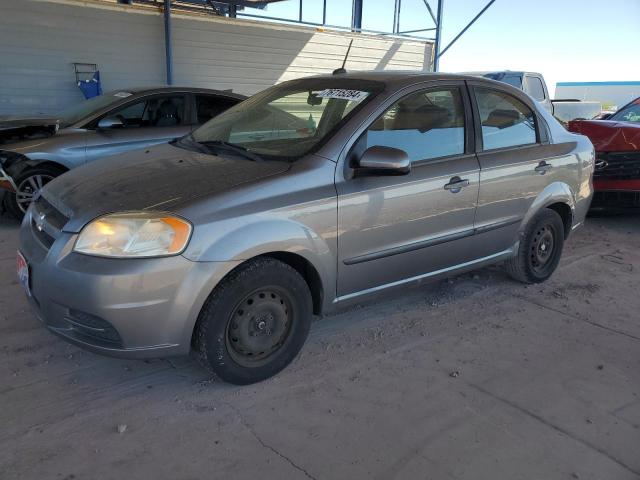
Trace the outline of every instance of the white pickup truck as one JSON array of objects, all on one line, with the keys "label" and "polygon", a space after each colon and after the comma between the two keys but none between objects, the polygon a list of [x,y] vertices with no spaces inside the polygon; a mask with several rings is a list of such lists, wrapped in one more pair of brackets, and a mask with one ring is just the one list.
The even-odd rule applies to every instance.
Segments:
[{"label": "white pickup truck", "polygon": [[548,91],[545,80],[541,74],[533,72],[505,70],[507,71],[496,71],[466,72],[466,74],[480,76],[507,83],[517,88],[522,90],[534,99],[542,104],[544,108],[551,113],[566,126],[569,120],[584,119],[592,119],[601,113],[601,104],[598,102],[581,101],[576,99],[565,99],[551,100]]}]

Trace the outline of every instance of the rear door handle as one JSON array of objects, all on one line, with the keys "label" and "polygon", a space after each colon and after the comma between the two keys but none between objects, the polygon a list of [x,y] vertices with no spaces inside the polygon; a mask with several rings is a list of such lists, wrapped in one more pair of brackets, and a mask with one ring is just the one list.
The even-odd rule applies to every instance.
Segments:
[{"label": "rear door handle", "polygon": [[444,189],[449,191],[452,193],[456,193],[460,192],[462,188],[469,186],[470,183],[468,179],[462,179],[457,176],[450,179],[449,183],[444,185]]},{"label": "rear door handle", "polygon": [[535,168],[534,170],[538,173],[542,175],[543,175],[549,171],[552,167],[552,165],[545,162],[546,161],[541,161]]}]

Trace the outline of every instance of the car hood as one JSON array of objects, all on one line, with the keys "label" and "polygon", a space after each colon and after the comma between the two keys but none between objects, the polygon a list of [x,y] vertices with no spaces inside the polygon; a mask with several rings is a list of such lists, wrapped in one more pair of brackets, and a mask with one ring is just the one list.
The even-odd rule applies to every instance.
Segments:
[{"label": "car hood", "polygon": [[568,130],[587,136],[592,142],[596,150],[600,152],[631,151],[640,151],[640,124],[636,123],[602,120],[575,120],[568,123]]},{"label": "car hood", "polygon": [[0,116],[0,144],[10,143],[15,141],[19,141],[28,138],[47,136],[53,135],[58,131],[59,125],[59,119],[50,117],[30,117],[8,116]]},{"label": "car hood", "polygon": [[169,211],[203,196],[212,196],[229,190],[239,185],[255,181],[284,172],[290,168],[290,163],[277,161],[257,162],[235,156],[211,155],[190,151],[168,144],[103,159],[70,171],[49,183],[42,192],[43,197],[70,219],[63,230],[76,233],[88,222],[101,215],[117,212],[146,210]]}]

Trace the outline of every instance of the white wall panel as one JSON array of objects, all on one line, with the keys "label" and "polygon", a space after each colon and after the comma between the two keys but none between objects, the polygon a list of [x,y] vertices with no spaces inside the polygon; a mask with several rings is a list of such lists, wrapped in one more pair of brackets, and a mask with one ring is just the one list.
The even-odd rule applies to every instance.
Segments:
[{"label": "white wall panel", "polygon": [[[0,0],[0,114],[53,113],[83,98],[74,81],[73,62],[98,63],[104,90],[165,83],[164,30],[162,13],[156,11],[89,0]],[[401,40],[344,32],[321,31],[311,28],[237,19],[233,20],[201,15],[173,14],[173,31],[174,84],[233,90],[240,93],[251,94],[278,82],[302,76],[330,72],[341,65],[350,40],[355,39],[346,67],[353,70],[394,69],[422,70],[430,65],[432,43],[412,40]]]}]

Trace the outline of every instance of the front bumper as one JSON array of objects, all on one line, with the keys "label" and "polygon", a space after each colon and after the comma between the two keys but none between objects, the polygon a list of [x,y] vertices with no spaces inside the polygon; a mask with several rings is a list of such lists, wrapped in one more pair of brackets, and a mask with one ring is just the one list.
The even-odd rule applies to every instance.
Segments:
[{"label": "front bumper", "polygon": [[187,354],[190,349],[192,332],[199,313],[209,294],[226,273],[236,266],[238,262],[193,262],[181,256],[147,259],[112,259],[76,254],[72,250],[77,234],[61,232],[52,242],[43,241],[42,232],[37,232],[32,219],[33,206],[24,217],[20,233],[20,251],[28,262],[31,294],[28,298],[35,313],[50,331],[79,346],[97,353],[125,358],[143,358]]}]

